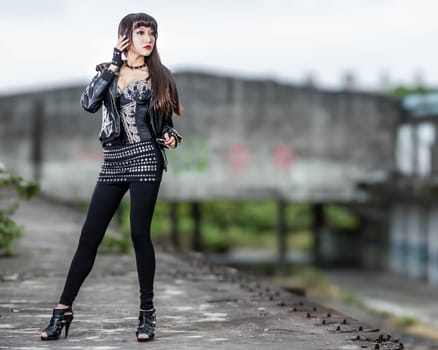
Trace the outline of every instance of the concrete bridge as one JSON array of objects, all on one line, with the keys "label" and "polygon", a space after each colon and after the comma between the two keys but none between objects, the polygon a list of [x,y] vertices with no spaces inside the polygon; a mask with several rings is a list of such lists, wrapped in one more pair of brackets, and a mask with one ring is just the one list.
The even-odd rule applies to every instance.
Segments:
[{"label": "concrete bridge", "polygon": [[[289,201],[334,202],[362,202],[367,195],[357,187],[361,181],[385,179],[393,167],[393,132],[399,117],[398,102],[383,96],[355,92],[329,91],[283,84],[272,81],[247,80],[192,72],[175,74],[184,108],[184,116],[174,122],[185,138],[183,146],[174,151],[169,151],[170,169],[163,182],[160,198],[175,200],[200,200],[212,198],[246,199],[279,198]],[[44,192],[68,199],[86,199],[94,184],[101,160],[100,145],[97,138],[100,127],[101,111],[93,115],[82,110],[79,104],[79,97],[87,83],[83,85],[0,97],[0,159],[13,171],[25,176],[40,178]]]}]

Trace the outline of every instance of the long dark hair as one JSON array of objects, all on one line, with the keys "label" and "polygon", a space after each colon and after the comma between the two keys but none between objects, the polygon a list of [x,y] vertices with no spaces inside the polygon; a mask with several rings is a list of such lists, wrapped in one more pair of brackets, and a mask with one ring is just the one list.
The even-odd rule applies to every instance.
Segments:
[{"label": "long dark hair", "polygon": [[[152,81],[152,99],[151,104],[152,108],[164,115],[173,112],[178,115],[181,115],[181,107],[179,103],[179,99],[175,81],[170,70],[162,64],[157,48],[157,44],[155,40],[155,44],[152,52],[149,56],[145,56],[145,61],[148,66]],[[142,26],[151,28],[154,31],[156,40],[159,33],[157,31],[158,25],[155,19],[151,16],[144,13],[131,13],[122,18],[119,24],[118,31],[118,35],[128,35],[132,44],[132,33],[134,29]]]}]

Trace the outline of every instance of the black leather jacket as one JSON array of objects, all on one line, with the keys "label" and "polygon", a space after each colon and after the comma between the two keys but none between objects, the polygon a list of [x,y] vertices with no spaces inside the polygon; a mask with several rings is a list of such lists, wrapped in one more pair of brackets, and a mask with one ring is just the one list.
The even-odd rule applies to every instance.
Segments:
[{"label": "black leather jacket", "polygon": [[[99,139],[103,145],[118,138],[120,134],[120,118],[116,103],[117,81],[118,75],[108,70],[110,62],[98,64],[96,68],[97,73],[93,78],[82,94],[80,101],[83,108],[87,111],[93,113],[97,112],[102,105],[102,121],[101,130],[99,135]],[[181,142],[182,138],[177,131],[173,128],[172,113],[164,115],[158,115],[152,108],[150,112],[151,125],[155,138],[164,138],[164,133],[168,133],[176,138],[177,144]],[[159,143],[159,147],[163,156],[164,162],[164,170],[167,170],[167,159],[165,150],[165,146]],[[144,108],[141,105],[136,108]]]}]

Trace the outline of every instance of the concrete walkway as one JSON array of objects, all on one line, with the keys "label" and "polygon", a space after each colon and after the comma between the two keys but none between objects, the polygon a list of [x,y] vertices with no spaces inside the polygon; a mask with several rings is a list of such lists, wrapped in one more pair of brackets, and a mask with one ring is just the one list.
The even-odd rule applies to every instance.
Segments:
[{"label": "concrete walkway", "polygon": [[157,337],[152,343],[136,343],[135,330],[137,324],[138,286],[134,255],[98,255],[93,270],[86,280],[74,305],[75,316],[68,338],[53,342],[42,342],[39,338],[39,331],[47,325],[64,283],[64,279],[77,242],[84,215],[66,206],[55,204],[41,198],[35,198],[29,201],[23,201],[14,219],[25,227],[26,234],[17,247],[17,256],[10,258],[0,258],[0,349],[162,349],[310,349],[401,349],[400,343],[376,329],[339,313],[312,303],[306,299],[295,296],[253,277],[211,262],[199,254],[178,254],[166,252],[157,247],[157,266],[155,287],[157,315]]}]

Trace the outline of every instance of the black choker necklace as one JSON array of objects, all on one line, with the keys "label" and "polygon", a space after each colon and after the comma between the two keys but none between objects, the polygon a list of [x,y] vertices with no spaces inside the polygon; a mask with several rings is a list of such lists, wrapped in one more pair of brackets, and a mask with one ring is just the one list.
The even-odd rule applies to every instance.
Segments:
[{"label": "black choker necklace", "polygon": [[126,60],[125,62],[124,62],[127,67],[131,69],[140,69],[146,67],[146,63],[142,64],[144,65],[134,66],[130,66],[127,62]]}]

